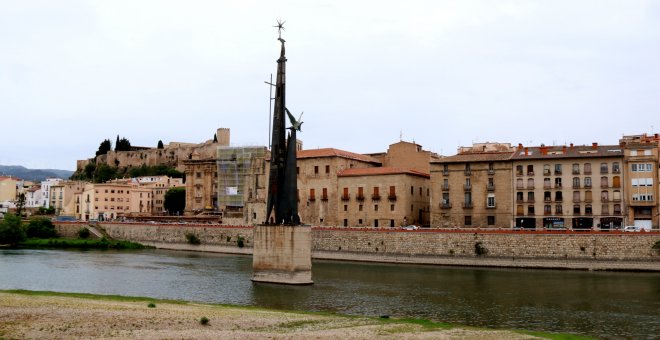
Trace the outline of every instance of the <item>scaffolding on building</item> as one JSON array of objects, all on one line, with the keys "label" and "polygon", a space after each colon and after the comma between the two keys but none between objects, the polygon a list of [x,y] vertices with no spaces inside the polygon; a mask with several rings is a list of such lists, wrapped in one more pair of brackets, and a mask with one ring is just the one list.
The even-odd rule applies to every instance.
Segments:
[{"label": "scaffolding on building", "polygon": [[266,154],[266,147],[219,147],[217,153],[218,175],[218,203],[222,210],[239,210],[244,207],[246,198],[245,194],[246,186],[246,182],[256,174],[255,164],[255,160],[264,158]]}]

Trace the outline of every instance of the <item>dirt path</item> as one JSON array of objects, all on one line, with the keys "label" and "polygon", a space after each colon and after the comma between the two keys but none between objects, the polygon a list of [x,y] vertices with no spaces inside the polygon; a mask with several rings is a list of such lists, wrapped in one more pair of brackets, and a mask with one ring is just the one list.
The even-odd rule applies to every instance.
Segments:
[{"label": "dirt path", "polygon": [[[431,324],[419,324],[396,320],[272,311],[245,307],[232,307],[183,303],[154,302],[157,306],[149,308],[149,301],[126,301],[89,297],[30,295],[0,292],[0,339],[75,339],[79,338],[160,339],[368,339],[380,338],[401,339],[535,339],[531,336],[507,331],[484,330],[461,328]],[[209,319],[208,325],[201,325],[200,320],[203,316]]]}]

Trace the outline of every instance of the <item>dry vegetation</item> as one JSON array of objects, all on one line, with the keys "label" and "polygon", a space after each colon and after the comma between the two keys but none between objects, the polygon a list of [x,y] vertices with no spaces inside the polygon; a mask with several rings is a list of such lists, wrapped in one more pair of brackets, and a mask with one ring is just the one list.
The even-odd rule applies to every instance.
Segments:
[{"label": "dry vegetation", "polygon": [[[409,339],[533,339],[533,336],[506,331],[471,329],[427,322],[359,317],[350,317],[322,314],[273,311],[253,308],[182,303],[134,298],[58,295],[24,292],[0,292],[0,339],[46,339],[107,338],[140,339],[253,339],[257,338],[280,339],[371,339],[376,338]],[[208,324],[202,325],[201,319],[208,318]]]}]

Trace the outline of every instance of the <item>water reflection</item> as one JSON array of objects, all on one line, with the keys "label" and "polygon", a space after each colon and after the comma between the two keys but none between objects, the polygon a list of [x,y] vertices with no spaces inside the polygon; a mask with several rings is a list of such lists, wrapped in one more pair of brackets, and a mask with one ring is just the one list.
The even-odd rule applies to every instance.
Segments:
[{"label": "water reflection", "polygon": [[286,286],[251,282],[251,256],[246,256],[149,250],[132,252],[98,251],[0,250],[0,289],[23,289],[142,296],[204,302],[249,305],[291,310],[326,311],[358,315],[390,315],[416,317],[478,326],[529,329],[577,333],[606,337],[654,338],[660,331],[660,273],[625,273],[457,268],[426,266],[353,263],[326,261],[314,261],[313,278],[316,284],[309,286]]}]

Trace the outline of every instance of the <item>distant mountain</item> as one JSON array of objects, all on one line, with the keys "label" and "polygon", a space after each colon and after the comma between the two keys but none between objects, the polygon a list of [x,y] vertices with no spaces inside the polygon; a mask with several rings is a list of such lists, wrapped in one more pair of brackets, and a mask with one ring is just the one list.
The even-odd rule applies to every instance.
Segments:
[{"label": "distant mountain", "polygon": [[22,166],[8,166],[0,165],[0,175],[17,177],[25,180],[34,181],[42,181],[49,177],[53,177],[67,179],[73,174],[73,171],[66,170],[48,169],[29,169]]}]

